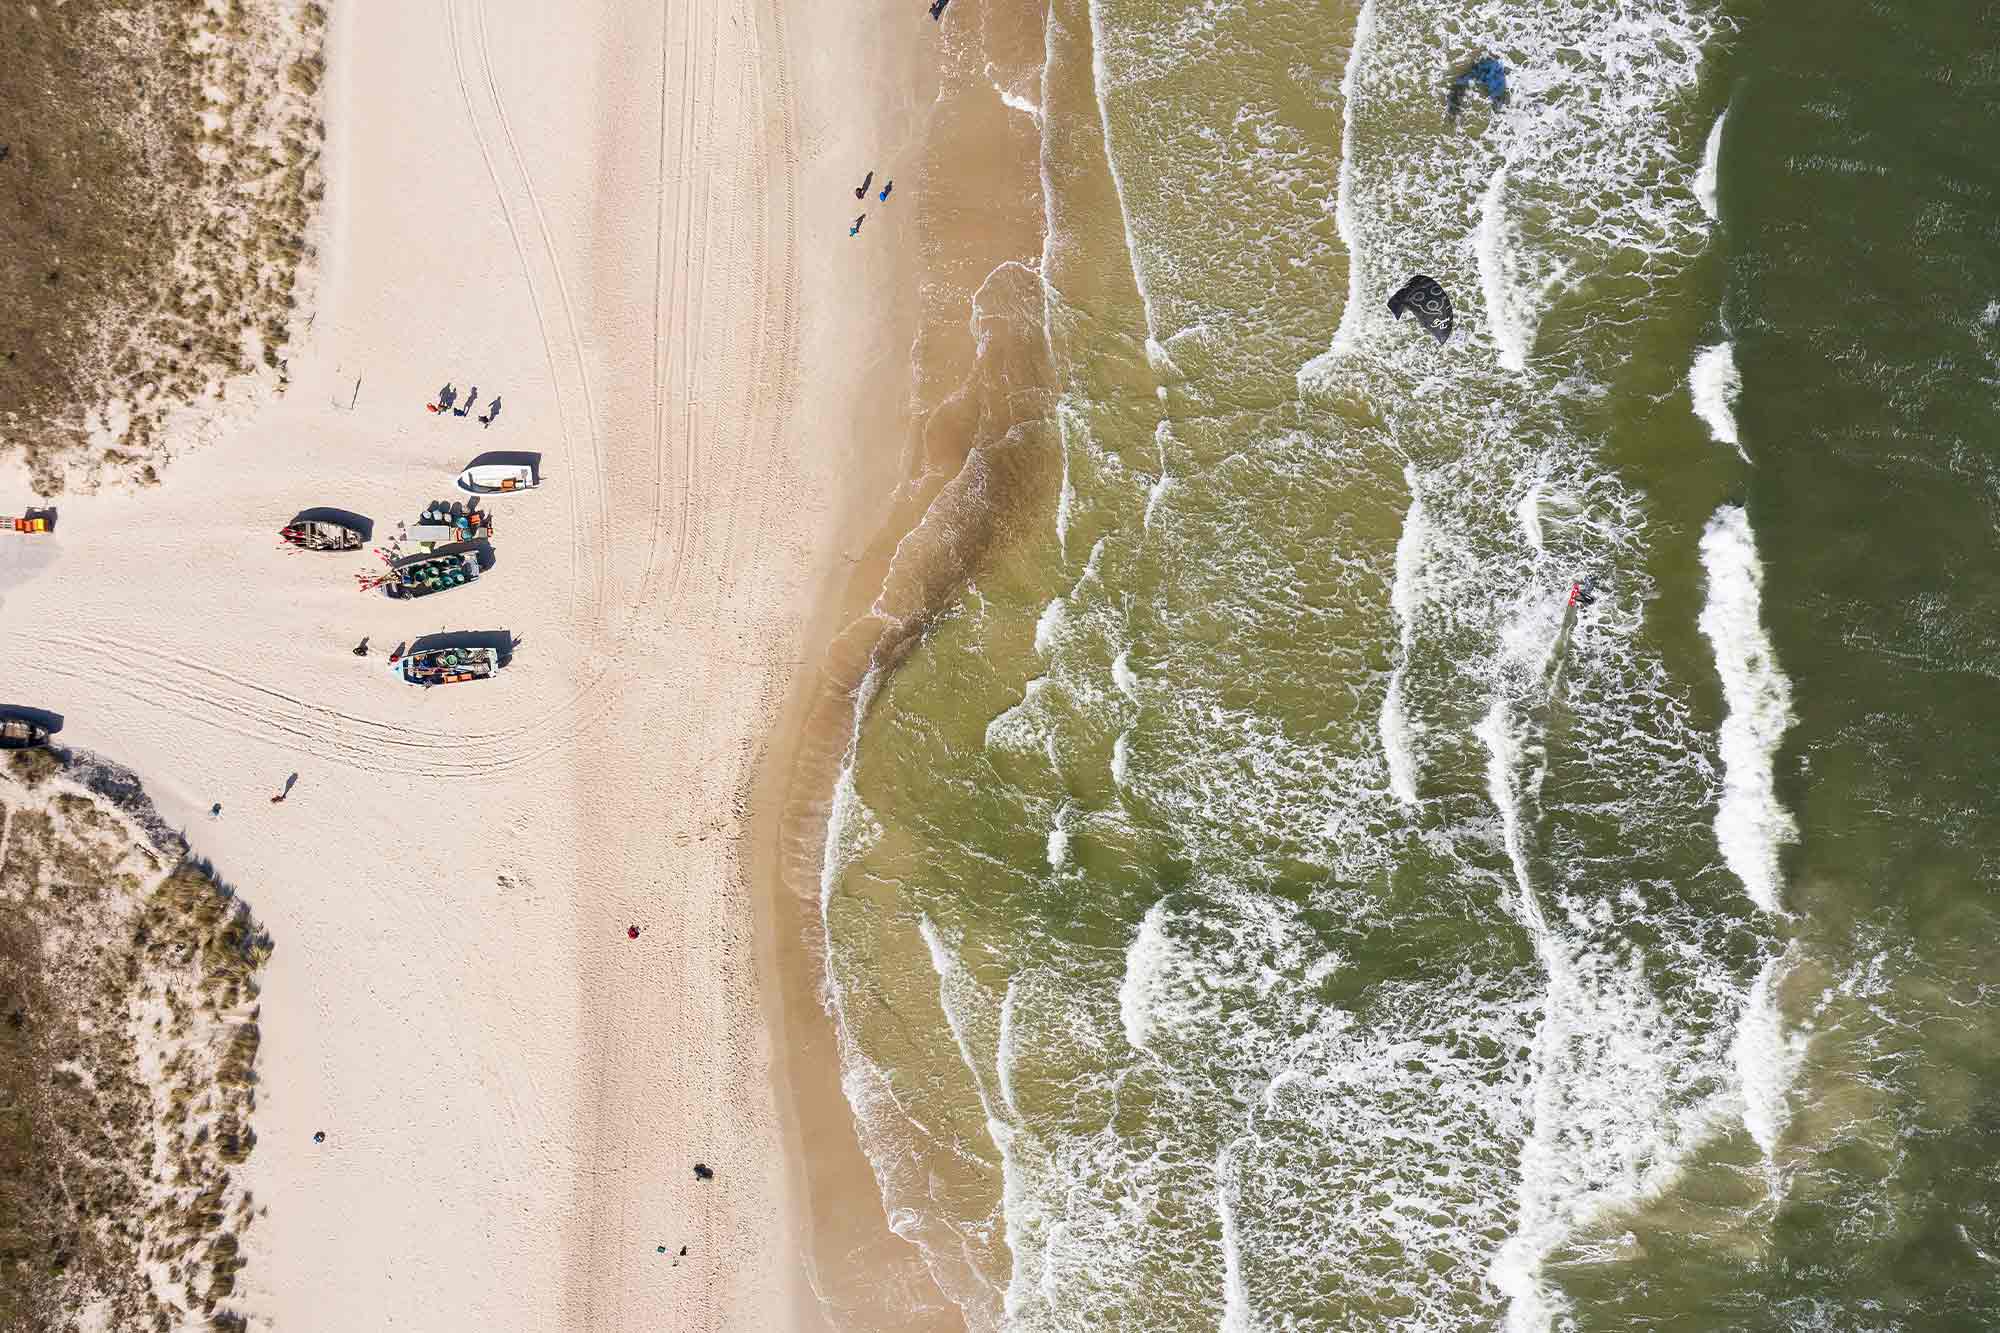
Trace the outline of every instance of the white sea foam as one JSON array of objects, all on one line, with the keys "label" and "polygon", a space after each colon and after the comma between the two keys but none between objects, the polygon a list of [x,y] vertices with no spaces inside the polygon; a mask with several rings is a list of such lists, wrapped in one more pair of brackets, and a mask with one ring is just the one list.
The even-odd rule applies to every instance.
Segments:
[{"label": "white sea foam", "polygon": [[1706,139],[1702,161],[1694,182],[1694,191],[1703,211],[1710,220],[1719,220],[1718,196],[1719,164],[1727,107],[1717,117]]},{"label": "white sea foam", "polygon": [[1776,1155],[1790,1116],[1789,1095],[1806,1049],[1803,1035],[1788,1028],[1778,1002],[1778,989],[1787,967],[1785,956],[1768,959],[1752,986],[1739,1019],[1732,1054],[1742,1102],[1742,1123],[1763,1154],[1771,1195],[1777,1198],[1783,1182]]},{"label": "white sea foam", "polygon": [[1716,838],[1724,859],[1753,902],[1766,912],[1781,913],[1780,847],[1797,839],[1797,825],[1776,796],[1774,757],[1793,718],[1790,683],[1780,668],[1761,622],[1762,567],[1744,509],[1726,505],[1712,516],[1699,543],[1709,591],[1698,625],[1712,644],[1727,709],[1718,740],[1724,768],[1723,790],[1715,819]]},{"label": "white sea foam", "polygon": [[1542,482],[1537,480],[1529,486],[1516,507],[1516,517],[1524,536],[1537,555],[1545,553],[1545,542],[1540,511]]},{"label": "white sea foam", "polygon": [[1741,384],[1731,342],[1725,341],[1700,350],[1693,361],[1688,380],[1695,413],[1707,424],[1715,441],[1733,446],[1746,461],[1750,459],[1740,443],[1737,425],[1733,415],[1733,405],[1740,392]]},{"label": "white sea foam", "polygon": [[1067,560],[1067,536],[1075,494],[1071,473],[1070,447],[1065,430],[1062,441],[1062,471],[1055,520],[1059,551],[1063,559]]},{"label": "white sea foam", "polygon": [[1127,699],[1134,703],[1139,702],[1138,679],[1130,664],[1130,649],[1118,653],[1112,664],[1112,675],[1117,688]]},{"label": "white sea foam", "polygon": [[1504,163],[1496,168],[1480,201],[1480,221],[1475,237],[1475,254],[1488,325],[1500,364],[1515,372],[1524,371],[1534,332],[1532,307],[1521,299],[1512,288],[1511,250],[1518,246],[1518,237],[1510,232],[1505,215],[1505,189],[1508,169]]},{"label": "white sea foam", "polygon": [[1158,505],[1175,483],[1172,477],[1163,472],[1150,487],[1142,518],[1142,530],[1150,531],[1155,510]]},{"label": "white sea foam", "polygon": [[1035,651],[1045,658],[1051,651],[1061,634],[1066,622],[1067,610],[1065,600],[1059,596],[1050,600],[1038,618],[1034,641]]},{"label": "white sea foam", "polygon": [[1165,931],[1165,904],[1163,900],[1153,904],[1144,915],[1126,954],[1125,968],[1118,992],[1121,1022],[1126,1042],[1135,1050],[1147,1050],[1153,1019],[1152,993],[1159,983],[1169,948]]},{"label": "white sea foam", "polygon": [[1039,122],[1043,115],[1043,108],[1040,104],[992,79],[993,69],[988,65],[988,76],[1003,105],[1011,109],[1025,114]]},{"label": "white sea foam", "polygon": [[[1363,324],[1364,254],[1355,217],[1355,109],[1360,73],[1370,54],[1376,29],[1376,0],[1365,0],[1357,16],[1354,36],[1340,84],[1342,103],[1342,138],[1335,213],[1336,230],[1348,257],[1349,292],[1331,346],[1331,355],[1337,357],[1352,348]],[[1303,381],[1311,365],[1300,372]]]},{"label": "white sea foam", "polygon": [[1255,1327],[1247,1288],[1242,1269],[1242,1245],[1231,1196],[1231,1175],[1228,1150],[1226,1146],[1215,1163],[1216,1205],[1224,1262],[1223,1287],[1223,1311],[1218,1333],[1251,1333]]},{"label": "white sea foam", "polygon": [[1015,1008],[1017,993],[1017,980],[1010,979],[1001,1003],[996,1061],[998,1084],[1002,1099],[1012,1123],[1019,1124],[1021,1117],[1012,1082],[1012,1073],[1016,1056],[1015,1040],[1018,1029],[1015,1019]]},{"label": "white sea foam", "polygon": [[1395,574],[1389,600],[1399,626],[1399,657],[1378,716],[1378,731],[1383,749],[1391,791],[1405,806],[1418,804],[1417,784],[1418,761],[1415,731],[1407,716],[1403,695],[1405,675],[1415,636],[1414,621],[1421,594],[1419,586],[1424,555],[1425,512],[1414,467],[1405,466],[1405,479],[1412,496],[1396,549]]},{"label": "white sea foam", "polygon": [[1127,729],[1119,734],[1114,743],[1111,765],[1111,772],[1116,785],[1123,788],[1126,784],[1129,766],[1131,731]]},{"label": "white sea foam", "polygon": [[1071,835],[1063,823],[1063,816],[1059,813],[1047,836],[1046,857],[1051,870],[1061,871],[1066,861],[1067,851]]}]

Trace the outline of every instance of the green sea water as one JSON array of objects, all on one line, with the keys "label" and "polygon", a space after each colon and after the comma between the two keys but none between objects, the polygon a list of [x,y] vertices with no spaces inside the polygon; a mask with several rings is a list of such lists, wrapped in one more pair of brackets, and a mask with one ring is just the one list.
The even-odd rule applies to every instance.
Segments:
[{"label": "green sea water", "polygon": [[[1978,1329],[2000,1324],[2000,1202],[1990,984],[1996,483],[1993,411],[2000,394],[1999,16],[1989,7],[1370,2],[1359,7],[1056,0],[1042,16],[1046,66],[993,65],[973,23],[947,30],[947,56],[1037,121],[1049,235],[1033,275],[983,287],[976,309],[992,365],[1049,367],[1025,420],[977,449],[952,500],[1009,516],[869,676],[829,835],[824,908],[848,1092],[892,1222],[977,1329]],[[1383,304],[1417,270],[1452,292],[1461,327],[1442,348]],[[1489,53],[1509,66],[1508,104],[1445,114],[1451,71]]]}]

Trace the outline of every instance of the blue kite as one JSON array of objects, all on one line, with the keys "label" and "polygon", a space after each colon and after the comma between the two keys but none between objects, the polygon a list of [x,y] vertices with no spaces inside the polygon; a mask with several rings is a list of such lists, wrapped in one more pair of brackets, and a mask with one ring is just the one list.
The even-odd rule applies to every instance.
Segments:
[{"label": "blue kite", "polygon": [[1454,118],[1460,112],[1465,92],[1475,87],[1483,91],[1493,108],[1498,109],[1505,105],[1508,97],[1505,67],[1499,59],[1485,56],[1458,72],[1453,78],[1448,101],[1449,113]]}]

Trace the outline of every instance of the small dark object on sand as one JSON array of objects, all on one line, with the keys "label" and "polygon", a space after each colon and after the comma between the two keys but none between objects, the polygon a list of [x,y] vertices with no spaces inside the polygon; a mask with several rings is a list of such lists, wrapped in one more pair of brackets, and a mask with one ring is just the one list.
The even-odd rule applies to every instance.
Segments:
[{"label": "small dark object on sand", "polygon": [[358,644],[352,651],[354,656],[361,657],[367,657],[369,640],[365,635]]},{"label": "small dark object on sand", "polygon": [[696,1178],[705,1181],[711,1180],[715,1177],[713,1170],[703,1163],[696,1163],[693,1168]]},{"label": "small dark object on sand", "polygon": [[212,805],[210,813],[212,817],[219,817],[221,813],[222,809],[221,803],[217,802]]},{"label": "small dark object on sand", "polygon": [[864,199],[872,182],[873,174],[871,170],[865,174],[862,184],[854,192],[856,199]]},{"label": "small dark object on sand", "polygon": [[6,161],[11,153],[11,146],[8,144],[0,144],[0,161]]},{"label": "small dark object on sand", "polygon": [[630,925],[627,932],[628,939],[637,940],[640,935],[640,928],[636,925]]},{"label": "small dark object on sand", "polygon": [[865,219],[865,213],[857,217],[850,229],[850,237],[857,235]]},{"label": "small dark object on sand", "polygon": [[929,10],[930,16],[934,21],[940,20],[943,11],[950,0],[934,0]]},{"label": "small dark object on sand", "polygon": [[326,1132],[322,1130],[315,1132],[313,1139],[314,1143],[323,1143],[326,1138]]}]

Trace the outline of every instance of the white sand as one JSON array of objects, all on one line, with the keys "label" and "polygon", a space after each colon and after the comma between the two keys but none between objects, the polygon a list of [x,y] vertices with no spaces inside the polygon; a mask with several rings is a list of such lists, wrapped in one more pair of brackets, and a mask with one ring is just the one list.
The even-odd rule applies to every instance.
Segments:
[{"label": "white sand", "polygon": [[[249,900],[277,942],[266,985],[244,1305],[258,1326],[285,1330],[807,1328],[812,1307],[757,975],[756,892],[742,871],[748,794],[802,660],[816,655],[824,588],[897,479],[898,429],[865,439],[856,384],[906,376],[907,329],[868,317],[899,235],[871,199],[871,252],[847,240],[855,146],[894,112],[894,95],[855,115],[870,75],[929,34],[919,6],[891,56],[869,25],[751,0],[440,1],[336,4],[330,34],[328,190],[315,321],[292,352],[287,396],[252,395],[219,439],[181,455],[157,490],[64,499],[58,535],[0,555],[0,699],[65,713],[61,741],[136,768],[161,809]],[[370,515],[384,540],[483,447],[542,450],[547,484],[498,501],[497,566],[474,586],[410,604],[356,590],[373,557],[281,550],[274,532],[298,507],[329,503]],[[510,630],[522,643],[499,680],[421,691],[390,677],[383,654],[399,640],[442,629]],[[495,426],[427,415],[422,406],[445,380],[505,399]],[[283,805],[267,799],[296,770],[299,784]]]}]

